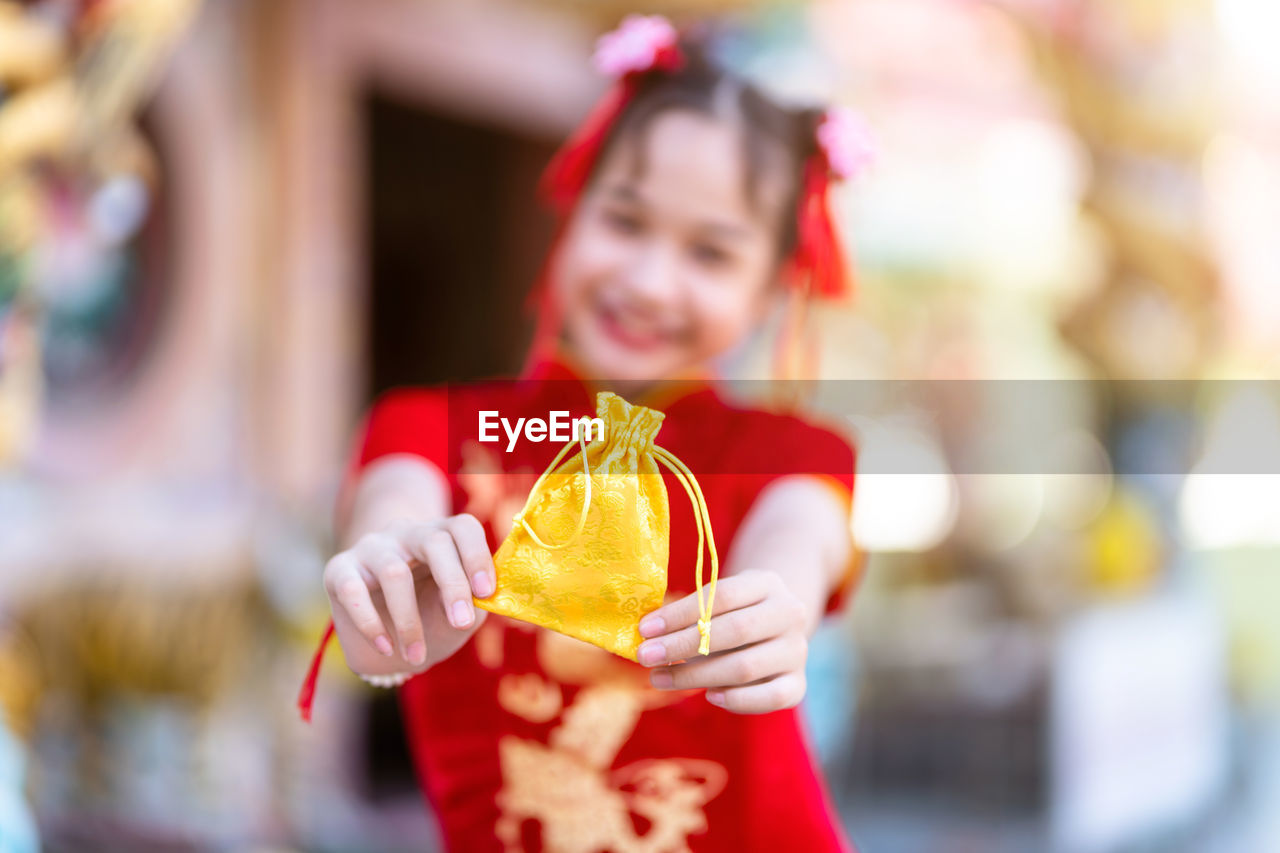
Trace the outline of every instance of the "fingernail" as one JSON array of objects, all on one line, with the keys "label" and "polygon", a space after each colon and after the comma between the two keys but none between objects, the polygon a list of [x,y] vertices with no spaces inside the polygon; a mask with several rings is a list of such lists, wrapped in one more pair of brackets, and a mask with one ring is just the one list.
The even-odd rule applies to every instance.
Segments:
[{"label": "fingernail", "polygon": [[706,696],[707,700],[714,705],[721,707],[723,707],[725,703],[725,698],[723,692],[711,691],[707,691]]},{"label": "fingernail", "polygon": [[467,601],[455,601],[451,607],[451,620],[454,626],[458,628],[464,628],[469,626],[473,620],[473,609],[471,604]]},{"label": "fingernail", "polygon": [[674,685],[674,679],[672,674],[667,671],[656,671],[652,673],[650,678],[652,686],[657,689],[671,689]]},{"label": "fingernail", "polygon": [[477,597],[485,598],[493,594],[495,590],[495,581],[492,575],[485,573],[478,573],[473,580],[473,584],[475,593]]},{"label": "fingernail", "polygon": [[414,665],[420,665],[425,662],[426,656],[425,644],[421,641],[415,641],[409,645],[406,651],[407,660]]},{"label": "fingernail", "polygon": [[384,635],[380,635],[375,638],[374,643],[376,649],[385,656],[393,656],[393,648],[388,638]]},{"label": "fingernail", "polygon": [[646,665],[654,665],[665,661],[666,657],[665,648],[661,642],[657,641],[649,641],[644,643],[639,647],[637,656],[640,663]]},{"label": "fingernail", "polygon": [[638,628],[641,635],[647,637],[652,637],[664,633],[665,629],[665,623],[663,618],[654,614],[651,614],[644,617],[640,622]]}]

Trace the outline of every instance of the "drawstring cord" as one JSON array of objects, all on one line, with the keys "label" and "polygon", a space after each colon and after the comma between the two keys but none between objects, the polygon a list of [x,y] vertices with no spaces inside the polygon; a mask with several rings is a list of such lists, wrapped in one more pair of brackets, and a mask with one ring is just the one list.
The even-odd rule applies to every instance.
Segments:
[{"label": "drawstring cord", "polygon": [[566,454],[573,446],[572,442],[566,443],[544,472],[538,478],[531,489],[525,505],[513,518],[514,524],[521,526],[535,543],[548,550],[559,550],[571,545],[584,530],[588,515],[592,494],[592,479],[587,457],[587,450],[583,431],[579,432],[578,441],[581,451],[585,489],[581,513],[574,532],[565,542],[555,545],[544,542],[523,517],[531,510],[539,495],[539,491],[546,479],[558,466]]},{"label": "drawstring cord", "polygon": [[[700,638],[699,653],[707,656],[710,652],[710,622],[712,615],[715,589],[718,578],[719,563],[711,526],[709,510],[697,479],[684,463],[666,449],[654,446],[655,457],[672,471],[683,487],[693,506],[697,525],[699,542],[695,570],[695,581],[699,610],[698,626]],[[705,588],[705,601],[702,579],[704,542],[711,559],[711,577]]]}]

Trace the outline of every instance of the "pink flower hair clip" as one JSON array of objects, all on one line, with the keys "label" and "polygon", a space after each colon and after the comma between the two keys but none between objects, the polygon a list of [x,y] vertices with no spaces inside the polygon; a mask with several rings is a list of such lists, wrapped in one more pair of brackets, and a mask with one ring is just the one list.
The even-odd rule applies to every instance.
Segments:
[{"label": "pink flower hair clip", "polygon": [[682,58],[678,48],[679,34],[673,25],[663,16],[628,15],[617,29],[604,35],[598,40],[593,60],[598,71],[609,76],[620,78],[627,75],[655,70],[674,70],[682,64]]},{"label": "pink flower hair clip", "polygon": [[833,107],[826,112],[816,131],[817,141],[824,154],[832,172],[839,178],[845,180],[853,179],[865,171],[875,159],[875,151],[872,134],[865,121],[854,111],[841,107]]}]

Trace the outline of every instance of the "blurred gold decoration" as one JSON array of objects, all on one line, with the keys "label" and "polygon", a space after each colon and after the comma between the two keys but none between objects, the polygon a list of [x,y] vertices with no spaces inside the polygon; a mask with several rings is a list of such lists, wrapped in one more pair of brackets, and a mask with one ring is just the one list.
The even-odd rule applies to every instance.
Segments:
[{"label": "blurred gold decoration", "polygon": [[1090,155],[1092,167],[1081,214],[1103,233],[1110,258],[1104,287],[1079,304],[1063,323],[1064,334],[1112,378],[1187,377],[1214,346],[1217,322],[1213,307],[1217,281],[1202,228],[1200,164],[1216,122],[1208,3],[1198,0],[1159,2],[1152,0],[1085,0],[1067,7],[1056,20],[1041,19],[1035,12],[1008,10],[1036,51],[1045,80],[1057,92],[1064,118]]},{"label": "blurred gold decoration", "polygon": [[54,155],[66,146],[71,136],[76,109],[76,102],[71,81],[65,77],[59,76],[48,82],[19,92],[0,106],[0,180],[5,180],[15,171],[43,157]]},{"label": "blurred gold decoration", "polygon": [[155,182],[154,156],[133,123],[134,115],[155,84],[162,65],[198,9],[198,0],[102,0],[66,27],[57,27],[52,16],[7,0],[0,0],[0,137],[0,465],[12,464],[29,442],[41,401],[39,304],[32,269],[26,258],[41,245],[51,227],[46,221],[49,168],[94,185],[125,174]]},{"label": "blurred gold decoration", "polygon": [[1135,494],[1121,490],[1116,492],[1106,508],[1089,531],[1089,580],[1091,587],[1105,595],[1121,597],[1148,591],[1157,578],[1164,558],[1158,521],[1145,503]]},{"label": "blurred gold decoration", "polygon": [[0,679],[0,719],[18,736],[24,738],[29,737],[33,729],[40,691],[40,681],[37,666],[37,652],[29,637],[12,626],[0,626]]},{"label": "blurred gold decoration", "polygon": [[101,150],[99,140],[116,138],[120,133],[133,133],[130,124],[133,114],[150,93],[170,52],[193,18],[200,0],[117,0],[96,7],[88,22],[92,33],[86,47],[76,59],[74,72],[81,110],[77,117],[77,141],[90,163]]},{"label": "blurred gold decoration", "polygon": [[[96,165],[101,151],[115,148],[118,135],[134,133],[129,122],[156,82],[161,67],[198,8],[198,0],[118,0],[96,4],[80,23],[83,29],[76,39],[76,51],[72,53],[70,33],[61,33],[12,2],[0,2],[0,80],[16,92],[0,104],[0,180],[44,157],[57,160],[73,157],[81,164]],[[8,50],[9,45],[22,45],[21,50]]]},{"label": "blurred gold decoration", "polygon": [[133,577],[126,571],[108,570],[104,579],[54,589],[27,602],[15,615],[16,630],[0,634],[0,698],[8,707],[17,733],[28,734],[36,723],[35,712],[43,700],[55,696],[72,703],[82,724],[73,735],[83,739],[82,777],[92,789],[110,784],[111,767],[102,766],[97,727],[114,696],[137,695],[185,700],[196,720],[208,716],[219,699],[230,694],[233,681],[251,671],[255,631],[272,622],[255,584],[246,579],[210,589],[177,584],[165,586]]},{"label": "blurred gold decoration", "polygon": [[37,234],[41,212],[38,181],[27,175],[16,175],[9,180],[0,183],[0,222],[5,225],[0,231],[0,254],[15,254],[33,244]]},{"label": "blurred gold decoration", "polygon": [[0,82],[8,88],[20,88],[33,85],[54,76],[65,63],[67,47],[58,31],[46,21],[36,17],[25,15],[21,4],[4,0],[0,5]]},{"label": "blurred gold decoration", "polygon": [[111,580],[90,581],[33,598],[18,615],[18,620],[40,650],[39,666],[44,683],[62,688],[90,702],[107,690],[121,689],[186,696],[196,702],[210,701],[242,665],[254,624],[265,619],[254,584],[234,582],[217,589],[193,588],[188,582],[169,587],[135,577],[125,570],[110,571]]}]

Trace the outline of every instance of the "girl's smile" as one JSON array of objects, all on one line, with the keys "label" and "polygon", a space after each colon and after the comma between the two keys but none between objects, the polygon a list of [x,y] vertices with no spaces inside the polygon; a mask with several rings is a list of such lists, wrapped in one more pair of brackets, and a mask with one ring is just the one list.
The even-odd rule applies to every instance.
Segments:
[{"label": "girl's smile", "polygon": [[664,346],[679,346],[689,338],[686,331],[673,324],[657,324],[630,310],[607,294],[601,294],[595,305],[597,321],[603,333],[620,347],[648,354]]}]

